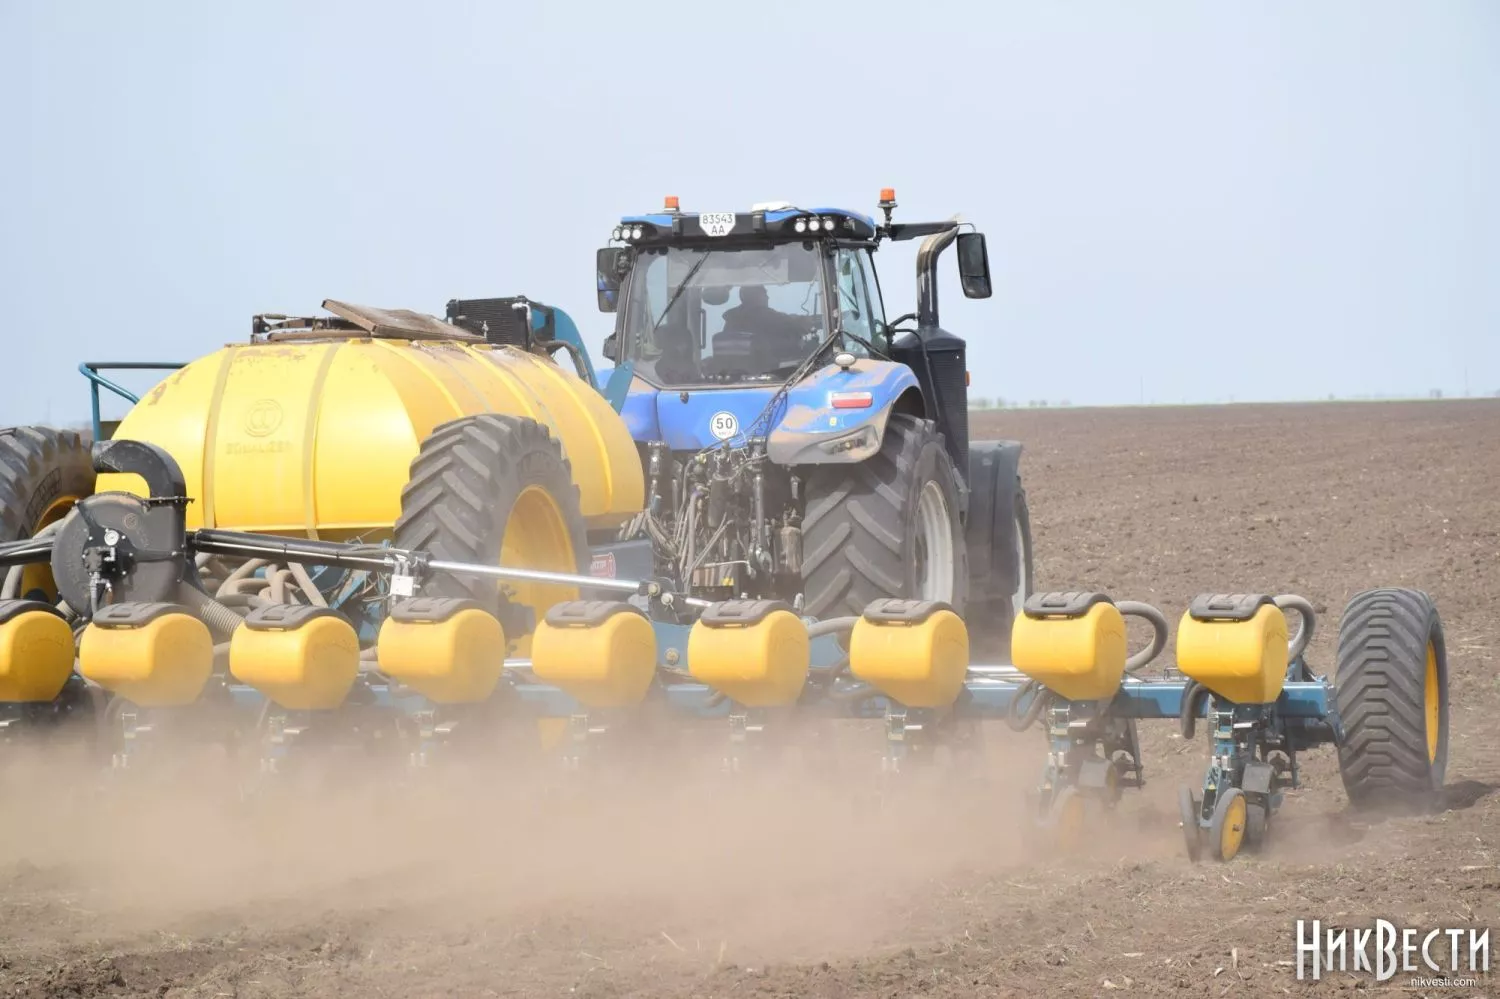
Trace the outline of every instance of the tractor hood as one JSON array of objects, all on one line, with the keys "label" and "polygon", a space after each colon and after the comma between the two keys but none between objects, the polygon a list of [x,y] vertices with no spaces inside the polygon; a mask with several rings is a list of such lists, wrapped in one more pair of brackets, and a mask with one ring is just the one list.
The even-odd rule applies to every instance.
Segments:
[{"label": "tractor hood", "polygon": [[782,386],[733,386],[662,390],[636,378],[620,413],[636,441],[663,440],[673,451],[690,451],[714,447],[726,441],[742,445],[750,436],[765,436],[770,460],[784,464],[809,464],[865,460],[878,449],[891,407],[905,392],[919,393],[917,381],[908,367],[893,362],[862,359],[846,370],[830,364],[793,385],[768,414],[767,409]]}]

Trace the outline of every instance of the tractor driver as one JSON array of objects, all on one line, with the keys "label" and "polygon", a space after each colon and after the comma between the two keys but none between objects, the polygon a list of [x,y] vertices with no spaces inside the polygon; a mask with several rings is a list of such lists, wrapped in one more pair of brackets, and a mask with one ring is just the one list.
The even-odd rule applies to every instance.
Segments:
[{"label": "tractor driver", "polygon": [[669,385],[687,384],[697,380],[700,376],[695,339],[688,326],[685,310],[675,309],[658,332],[657,343],[660,352],[654,366],[656,373]]},{"label": "tractor driver", "polygon": [[751,332],[763,346],[757,355],[774,359],[771,366],[784,362],[801,360],[804,352],[803,341],[808,333],[807,327],[795,317],[769,307],[767,288],[762,285],[742,285],[739,289],[739,304],[723,313],[724,331]]}]

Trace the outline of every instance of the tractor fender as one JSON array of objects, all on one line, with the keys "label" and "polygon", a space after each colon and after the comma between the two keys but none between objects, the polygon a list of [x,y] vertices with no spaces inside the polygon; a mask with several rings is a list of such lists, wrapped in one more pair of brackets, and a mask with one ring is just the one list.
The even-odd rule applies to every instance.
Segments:
[{"label": "tractor fender", "polygon": [[829,365],[788,390],[783,410],[767,438],[767,456],[772,462],[784,465],[808,465],[862,462],[874,456],[881,449],[889,416],[908,393],[921,400],[919,381],[905,364],[861,358],[847,369]]},{"label": "tractor fender", "polygon": [[971,601],[977,602],[985,598],[1007,602],[1021,579],[1022,571],[1017,535],[1018,508],[1021,504],[1020,462],[1023,445],[1014,441],[977,441],[970,443],[968,477],[969,490],[966,540],[969,553]]}]

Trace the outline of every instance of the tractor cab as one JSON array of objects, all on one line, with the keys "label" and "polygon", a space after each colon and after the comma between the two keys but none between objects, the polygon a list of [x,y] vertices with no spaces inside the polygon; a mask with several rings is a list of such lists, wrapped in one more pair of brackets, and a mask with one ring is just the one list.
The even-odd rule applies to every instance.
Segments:
[{"label": "tractor cab", "polygon": [[624,218],[613,236],[626,245],[600,251],[600,308],[619,313],[616,329],[604,347],[609,359],[630,363],[636,376],[659,388],[780,384],[817,353],[846,351],[866,358],[889,343],[880,291],[870,256],[876,244],[877,227],[869,217],[840,210],[803,211],[783,203],[756,206],[750,213],[678,213],[670,198],[667,212]]},{"label": "tractor cab", "polygon": [[[880,205],[886,216],[884,225],[859,212],[827,208],[803,209],[786,202],[759,204],[746,213],[684,213],[670,196],[662,212],[623,218],[612,234],[613,245],[598,252],[598,300],[601,311],[618,313],[616,328],[604,344],[605,355],[654,387],[672,389],[783,383],[803,366],[846,352],[856,358],[891,357],[894,344],[872,255],[883,239],[901,240],[921,236],[954,238],[959,222],[893,224],[894,192],[885,190]],[[964,290],[971,298],[988,296],[989,275],[982,234],[968,233],[958,237]],[[932,289],[931,327],[936,327],[935,280]]]},{"label": "tractor cab", "polygon": [[[961,288],[969,298],[987,298],[992,291],[984,236],[955,218],[939,222],[894,222],[895,191],[885,188],[878,203],[884,221],[848,209],[804,208],[783,201],[756,204],[748,212],[684,213],[672,196],[660,212],[625,217],[612,229],[611,244],[597,252],[598,306],[616,317],[614,330],[605,338],[603,353],[615,365],[605,392],[641,441],[672,439],[674,448],[693,449],[736,436],[747,422],[776,442],[778,423],[802,441],[803,432],[842,435],[898,409],[936,422],[956,467],[963,468],[968,458],[966,343],[939,327],[937,261],[946,248],[956,244]],[[922,238],[916,261],[918,296],[917,311],[889,319],[873,256],[882,243]],[[798,417],[789,425],[767,410],[781,396]],[[663,401],[678,398],[690,413]],[[837,369],[849,375],[843,379],[825,377]]]}]

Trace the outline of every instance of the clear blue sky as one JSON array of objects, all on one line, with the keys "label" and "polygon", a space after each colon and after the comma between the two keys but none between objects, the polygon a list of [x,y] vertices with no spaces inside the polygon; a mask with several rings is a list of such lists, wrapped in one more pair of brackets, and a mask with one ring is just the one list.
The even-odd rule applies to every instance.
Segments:
[{"label": "clear blue sky", "polygon": [[[686,210],[735,210],[772,198],[873,209],[879,187],[896,186],[902,218],[964,216],[989,233],[997,294],[983,303],[961,299],[947,259],[943,325],[970,338],[974,394],[1085,403],[1286,398],[1406,392],[1500,391],[1500,4],[1485,2],[1052,3],[828,2],[621,3],[151,2],[0,0],[0,311],[9,378],[0,399],[0,424],[80,418],[87,394],[74,366],[82,359],[187,359],[246,336],[254,311],[314,312],[324,297],[439,312],[448,298],[521,293],[568,309],[597,345],[610,319],[594,311],[592,254],[617,218],[679,195]],[[888,311],[913,306],[912,249],[903,245],[881,253]]]}]

